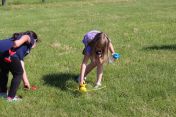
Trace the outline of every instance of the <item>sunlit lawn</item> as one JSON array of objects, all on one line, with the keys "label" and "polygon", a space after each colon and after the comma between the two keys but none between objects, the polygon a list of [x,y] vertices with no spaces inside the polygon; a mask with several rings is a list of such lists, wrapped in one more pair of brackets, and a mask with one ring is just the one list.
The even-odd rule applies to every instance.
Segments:
[{"label": "sunlit lawn", "polygon": [[[0,117],[11,117],[9,116],[21,117],[96,117],[172,117],[176,116],[176,46],[176,0],[57,0],[47,0],[43,3],[39,0],[7,0],[6,6],[0,6],[0,38],[5,39],[15,32],[19,32],[29,30],[33,30],[37,32],[41,40],[37,47],[33,49],[30,55],[26,57],[25,62],[26,68],[31,85],[36,85],[39,89],[35,91],[27,91],[23,89],[22,82],[17,94],[22,96],[23,100],[20,102],[9,103],[1,97],[0,102]],[[85,33],[93,29],[97,29],[106,32],[110,37],[116,51],[121,54],[121,58],[114,63],[105,65],[104,69],[103,84],[107,88],[89,93],[83,95],[68,89],[67,86],[69,83],[77,85],[75,81],[79,74],[81,61],[83,56],[81,53],[84,46],[81,41]],[[88,84],[93,84],[96,78],[96,71],[92,71],[88,77]]]}]

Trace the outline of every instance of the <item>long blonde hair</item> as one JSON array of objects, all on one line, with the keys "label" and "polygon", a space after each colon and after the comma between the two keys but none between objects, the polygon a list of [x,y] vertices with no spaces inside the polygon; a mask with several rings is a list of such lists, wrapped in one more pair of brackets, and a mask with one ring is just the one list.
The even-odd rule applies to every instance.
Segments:
[{"label": "long blonde hair", "polygon": [[[99,58],[100,58],[103,63],[106,62],[107,62],[108,58],[108,51],[110,40],[109,40],[107,35],[103,32],[99,33],[95,36],[95,37],[88,45],[92,48],[91,51],[90,55],[92,60],[95,62],[96,59]],[[102,55],[99,57],[96,55],[98,54]]]}]

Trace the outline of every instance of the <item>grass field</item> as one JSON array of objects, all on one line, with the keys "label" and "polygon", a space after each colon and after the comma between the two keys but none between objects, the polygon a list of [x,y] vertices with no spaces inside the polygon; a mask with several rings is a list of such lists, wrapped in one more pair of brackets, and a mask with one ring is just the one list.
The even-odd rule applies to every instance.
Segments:
[{"label": "grass field", "polygon": [[[6,6],[0,6],[0,39],[5,39],[15,32],[19,32],[29,30],[33,30],[37,32],[41,40],[38,45],[25,60],[26,69],[31,85],[37,85],[38,91],[25,91],[21,84],[17,94],[23,96],[23,100],[20,102],[10,103],[1,98],[0,101],[0,117],[89,117],[176,117],[176,0],[48,0],[44,3],[40,2],[43,0],[7,0]],[[90,92],[84,95],[79,94],[69,90],[65,87],[69,83],[75,83],[75,79],[79,74],[81,61],[83,57],[81,53],[84,46],[81,42],[84,34],[92,29],[96,29],[106,32],[112,40],[115,50],[121,54],[121,59],[113,64],[107,64],[104,69],[103,84],[107,88],[94,92]],[[95,81],[96,71],[93,71],[88,77],[88,82],[92,83]]]}]

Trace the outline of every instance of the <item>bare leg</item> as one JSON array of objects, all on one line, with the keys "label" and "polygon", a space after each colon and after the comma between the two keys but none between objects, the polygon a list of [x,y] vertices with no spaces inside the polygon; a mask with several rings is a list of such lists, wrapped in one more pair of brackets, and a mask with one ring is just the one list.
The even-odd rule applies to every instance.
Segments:
[{"label": "bare leg", "polygon": [[97,64],[97,79],[96,84],[101,84],[101,82],[103,74],[103,64]]},{"label": "bare leg", "polygon": [[88,76],[86,75],[90,73],[92,69],[96,67],[96,64],[92,62],[91,63],[87,65],[84,77]]}]

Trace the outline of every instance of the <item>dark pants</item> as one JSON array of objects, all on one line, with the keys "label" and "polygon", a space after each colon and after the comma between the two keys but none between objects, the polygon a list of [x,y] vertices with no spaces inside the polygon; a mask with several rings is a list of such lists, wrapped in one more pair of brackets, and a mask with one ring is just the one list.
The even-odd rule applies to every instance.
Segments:
[{"label": "dark pants", "polygon": [[8,93],[8,97],[14,98],[16,94],[18,88],[20,84],[21,78],[22,80],[23,70],[20,60],[16,58],[11,58],[12,62],[10,63],[3,62],[5,61],[1,58],[0,59],[0,88],[1,92],[7,92],[7,88],[8,78],[9,70],[12,73],[13,77],[13,79],[11,81],[10,89]]}]

